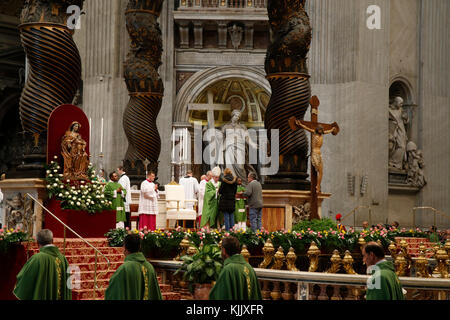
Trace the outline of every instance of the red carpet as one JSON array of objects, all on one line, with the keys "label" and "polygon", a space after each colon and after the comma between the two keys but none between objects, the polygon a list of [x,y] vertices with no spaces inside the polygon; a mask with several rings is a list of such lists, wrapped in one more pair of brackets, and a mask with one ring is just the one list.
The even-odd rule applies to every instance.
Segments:
[{"label": "red carpet", "polygon": [[[73,300],[94,300],[94,289],[95,251],[83,241],[79,239],[66,239],[66,250],[65,255],[70,265],[74,265],[79,267],[81,272],[81,284],[80,289],[73,289],[72,294]],[[102,256],[98,254],[97,275],[97,285],[99,289],[96,290],[96,300],[103,300],[105,291],[108,286],[109,279],[124,261],[123,248],[113,248],[109,247],[106,238],[90,238],[85,240],[87,240],[110,260],[110,266],[109,271],[107,262]],[[172,292],[172,286],[160,283],[160,287],[164,300],[177,300],[181,299],[180,294]],[[63,248],[63,239],[59,238],[55,238],[54,243],[64,255]],[[36,243],[30,246],[30,256],[39,251]]]}]

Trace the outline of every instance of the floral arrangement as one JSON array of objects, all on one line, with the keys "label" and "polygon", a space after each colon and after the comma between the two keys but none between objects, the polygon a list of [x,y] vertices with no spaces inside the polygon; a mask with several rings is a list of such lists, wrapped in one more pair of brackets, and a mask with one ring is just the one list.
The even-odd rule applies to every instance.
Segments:
[{"label": "floral arrangement", "polygon": [[329,253],[336,249],[342,252],[346,250],[354,251],[359,248],[358,241],[361,237],[367,242],[380,240],[385,249],[397,236],[420,237],[427,235],[419,229],[406,231],[407,230],[387,229],[380,225],[373,228],[361,231],[356,231],[351,227],[348,231],[341,231],[331,228],[326,230],[316,231],[309,228],[297,231],[285,230],[270,232],[266,230],[262,230],[255,232],[251,229],[244,230],[235,228],[230,231],[221,231],[214,229],[208,232],[204,229],[194,231],[189,229],[184,232],[180,226],[174,230],[161,230],[151,231],[146,229],[130,231],[122,229],[112,230],[104,235],[109,238],[110,243],[114,243],[118,246],[123,246],[123,239],[128,232],[132,232],[140,234],[142,239],[142,247],[145,255],[149,257],[160,258],[172,258],[178,253],[181,240],[186,237],[191,241],[194,246],[218,244],[223,237],[232,236],[236,237],[243,246],[245,244],[250,252],[254,252],[262,248],[266,240],[270,238],[275,249],[281,246],[286,254],[291,246],[294,249],[297,255],[305,255],[312,241],[316,242],[317,246],[324,252]]},{"label": "floral arrangement", "polygon": [[105,197],[102,184],[96,179],[94,167],[90,164],[86,175],[92,179],[87,181],[79,180],[81,181],[66,180],[64,181],[60,165],[56,162],[57,158],[55,155],[55,161],[53,161],[46,167],[46,185],[49,198],[54,198],[61,201],[61,208],[64,209],[80,210],[92,213],[109,210],[111,206],[111,202],[107,199]]},{"label": "floral arrangement", "polygon": [[15,230],[11,228],[12,229],[0,229],[0,252],[6,252],[10,245],[14,243],[18,243],[28,241],[30,240],[29,237],[28,233],[24,232],[19,229],[15,229]]}]

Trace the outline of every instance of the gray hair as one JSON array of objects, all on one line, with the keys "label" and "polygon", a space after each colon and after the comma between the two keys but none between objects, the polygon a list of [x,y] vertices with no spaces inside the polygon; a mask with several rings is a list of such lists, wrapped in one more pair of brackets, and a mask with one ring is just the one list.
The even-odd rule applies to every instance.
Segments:
[{"label": "gray hair", "polygon": [[253,172],[251,172],[248,174],[253,180],[257,180],[257,174]]},{"label": "gray hair", "polygon": [[51,230],[47,229],[43,229],[39,231],[36,236],[37,243],[42,246],[43,246],[54,243],[53,242],[53,234]]}]

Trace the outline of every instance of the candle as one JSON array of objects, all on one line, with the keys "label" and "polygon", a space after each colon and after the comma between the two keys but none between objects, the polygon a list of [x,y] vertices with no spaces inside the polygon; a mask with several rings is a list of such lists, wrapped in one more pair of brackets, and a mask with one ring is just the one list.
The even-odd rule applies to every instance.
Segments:
[{"label": "candle", "polygon": [[185,162],[187,162],[188,156],[188,130],[189,129],[185,128],[185,159],[184,157]]},{"label": "candle", "polygon": [[101,122],[101,135],[100,148],[100,152],[102,155],[103,151],[103,130],[104,120],[102,117]]},{"label": "candle", "polygon": [[175,160],[175,128],[173,128],[172,135],[172,161],[174,164]]}]

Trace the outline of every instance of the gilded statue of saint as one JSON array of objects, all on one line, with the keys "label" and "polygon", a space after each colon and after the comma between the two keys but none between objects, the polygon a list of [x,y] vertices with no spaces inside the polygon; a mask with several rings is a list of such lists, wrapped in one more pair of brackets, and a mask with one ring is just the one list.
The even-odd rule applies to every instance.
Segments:
[{"label": "gilded statue of saint", "polygon": [[66,132],[62,139],[61,148],[61,153],[64,159],[64,168],[63,175],[64,179],[75,180],[87,180],[88,178],[86,174],[88,169],[89,163],[89,157],[86,151],[86,141],[82,139],[82,138],[78,131],[81,127],[81,123],[74,121]]}]

